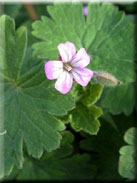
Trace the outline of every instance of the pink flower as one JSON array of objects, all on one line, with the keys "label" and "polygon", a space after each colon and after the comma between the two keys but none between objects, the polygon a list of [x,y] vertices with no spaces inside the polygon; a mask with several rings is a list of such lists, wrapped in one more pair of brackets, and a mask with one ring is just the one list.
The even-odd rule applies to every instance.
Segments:
[{"label": "pink flower", "polygon": [[57,79],[55,86],[56,90],[57,90],[63,94],[65,94],[69,92],[71,90],[73,82],[73,79],[78,83],[83,86],[87,86],[93,75],[93,72],[85,67],[90,63],[90,58],[86,52],[84,48],[82,48],[77,52],[74,44],[70,42],[66,42],[65,44],[62,43],[58,45],[58,49],[60,54],[59,59],[60,57],[60,61],[49,61],[45,63],[45,72],[48,79],[51,80]]},{"label": "pink flower", "polygon": [[83,12],[84,16],[87,16],[88,14],[88,6],[84,6],[83,8]]}]

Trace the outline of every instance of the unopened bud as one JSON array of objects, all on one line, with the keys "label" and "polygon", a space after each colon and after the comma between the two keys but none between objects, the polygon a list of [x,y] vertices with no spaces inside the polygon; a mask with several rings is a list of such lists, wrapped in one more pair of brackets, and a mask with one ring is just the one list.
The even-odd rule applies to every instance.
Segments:
[{"label": "unopened bud", "polygon": [[109,86],[113,86],[121,84],[120,83],[115,77],[108,73],[104,72],[99,72],[97,73],[98,72],[94,73],[94,75],[100,84],[106,85]]}]

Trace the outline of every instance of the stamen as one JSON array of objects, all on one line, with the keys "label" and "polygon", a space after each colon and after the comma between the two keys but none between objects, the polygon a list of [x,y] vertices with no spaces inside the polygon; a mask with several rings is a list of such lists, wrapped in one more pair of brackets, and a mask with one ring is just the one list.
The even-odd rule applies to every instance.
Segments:
[{"label": "stamen", "polygon": [[69,72],[73,69],[72,68],[70,64],[66,63],[63,65],[64,69],[65,70]]}]

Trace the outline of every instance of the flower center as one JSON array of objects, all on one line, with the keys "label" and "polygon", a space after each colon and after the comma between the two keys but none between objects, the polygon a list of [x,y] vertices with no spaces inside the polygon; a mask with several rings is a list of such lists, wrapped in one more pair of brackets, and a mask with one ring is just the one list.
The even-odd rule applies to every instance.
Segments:
[{"label": "flower center", "polygon": [[64,63],[63,67],[64,69],[65,70],[69,72],[73,69],[72,68],[70,64],[68,63]]}]

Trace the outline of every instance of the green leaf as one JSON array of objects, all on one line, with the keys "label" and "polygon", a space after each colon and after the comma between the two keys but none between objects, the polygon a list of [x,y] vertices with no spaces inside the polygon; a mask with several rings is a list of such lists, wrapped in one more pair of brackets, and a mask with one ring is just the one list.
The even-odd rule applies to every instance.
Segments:
[{"label": "green leaf", "polygon": [[27,32],[28,41],[27,48],[25,56],[21,70],[21,74],[20,72],[21,75],[25,73],[29,70],[34,66],[35,66],[41,62],[41,59],[37,59],[37,58],[33,56],[32,44],[36,42],[37,41],[37,37],[36,39],[31,33],[32,29],[31,24],[33,23],[29,20],[27,21],[22,24],[23,27],[24,25],[27,29],[28,34]]},{"label": "green leaf", "polygon": [[81,48],[81,47],[85,47],[92,59],[92,61],[88,67],[92,70],[99,71],[103,71],[109,73],[113,75],[120,81],[124,83],[133,82],[135,74],[134,70],[135,66],[134,60],[135,54],[135,46],[134,33],[135,29],[133,25],[125,21],[125,17],[124,13],[120,12],[116,7],[110,4],[89,4],[88,8],[88,12],[87,21],[85,22],[84,16],[82,12],[82,5],[78,4],[57,4],[48,7],[48,11],[51,17],[51,18],[46,17],[42,15],[41,21],[37,21],[33,23],[33,35],[41,40],[33,45],[34,50],[34,54],[41,58],[49,60],[55,60],[58,58],[58,54],[57,45],[64,42],[69,41],[73,42],[76,46],[77,50]]},{"label": "green leaf", "polygon": [[84,31],[85,25],[83,13],[82,9],[82,5],[78,4],[72,5],[74,4],[66,4],[68,5],[62,4],[55,4],[57,5],[48,6],[48,11],[51,17],[51,18],[46,17],[42,15],[42,21],[37,21],[32,24],[34,30],[32,33],[38,38],[42,40],[42,42],[35,43],[33,47],[35,48],[35,55],[39,56],[41,58],[51,59],[53,60],[58,58],[58,54],[57,45],[62,42],[70,41],[75,43],[77,48],[81,48],[82,46],[82,41],[81,41]]},{"label": "green leaf", "polygon": [[58,160],[56,159],[66,158],[66,157],[71,155],[73,151],[73,147],[72,144],[74,140],[74,135],[69,131],[63,131],[62,133],[61,131],[62,138],[59,148],[54,151],[47,153],[46,153],[45,157],[46,159],[51,158],[49,159],[54,159]]},{"label": "green leaf", "polygon": [[93,166],[88,163],[90,159],[90,156],[87,154],[81,154],[83,155],[78,154],[64,159],[53,159],[53,160],[49,158],[44,161],[38,162],[40,161],[29,161],[25,163],[24,162],[24,167],[17,177],[17,180],[80,180],[90,180],[94,178],[96,173],[96,169]]},{"label": "green leaf", "polygon": [[71,119],[71,124],[72,128],[76,130],[76,131],[80,131],[82,130],[92,135],[96,135],[98,132],[100,125],[98,118],[99,117],[102,115],[102,111],[101,108],[97,107],[98,106],[93,105],[88,108],[83,105],[84,104],[78,103],[76,107],[73,111],[71,111],[72,118]]},{"label": "green leaf", "polygon": [[103,86],[99,84],[91,84],[90,82],[86,88],[82,87],[78,87],[79,85],[73,88],[70,95],[76,94],[74,95],[77,100],[76,108],[74,110],[70,111],[68,115],[63,118],[67,123],[68,121],[70,122],[73,129],[78,132],[81,131],[83,131],[93,135],[97,134],[99,130],[100,124],[99,120],[98,119],[102,114],[103,113],[100,107],[98,107],[94,105],[100,97],[103,89]]},{"label": "green leaf", "polygon": [[[98,71],[104,71],[109,73],[113,75],[120,81],[125,82],[129,82],[134,81],[134,69],[135,45],[134,32],[135,30],[133,25],[131,24],[125,24],[125,20],[124,22],[125,17],[124,13],[119,11],[118,8],[114,7],[113,5],[107,4],[101,4],[103,5],[95,4],[91,4],[88,6],[87,27],[85,35],[84,33],[84,38],[83,42],[85,43],[85,46],[91,56],[92,58],[93,56],[93,61],[91,62],[89,67],[93,70]],[[125,75],[125,70],[127,71]],[[125,44],[125,42],[127,43],[129,44]]]},{"label": "green leaf", "polygon": [[72,88],[70,92],[71,95],[75,98],[75,102],[77,102],[81,100],[82,97],[83,99],[83,95],[85,95],[84,91],[82,86],[77,83],[75,83]]},{"label": "green leaf", "polygon": [[137,130],[134,126],[133,128],[128,129],[125,134],[124,137],[125,142],[126,142],[130,145],[135,145],[135,141],[137,134]]},{"label": "green leaf", "polygon": [[99,129],[100,125],[98,118],[102,115],[102,109],[94,105],[100,97],[103,89],[103,86],[99,84],[91,84],[90,82],[86,88],[81,86],[77,84],[75,84],[70,93],[75,99],[76,103],[76,108],[68,113],[68,115],[63,116],[59,116],[59,119],[65,123],[69,123],[70,122],[73,129],[78,132],[81,131],[83,131],[93,135],[97,134]]},{"label": "green leaf", "polygon": [[54,117],[54,115],[65,115],[70,110],[74,108],[74,101],[72,97],[68,94],[66,95],[62,95],[54,89],[53,82],[48,81],[45,76],[43,61],[39,64],[28,70],[24,75],[20,76],[20,72],[22,65],[25,51],[27,43],[26,34],[26,29],[20,27],[16,32],[15,29],[14,21],[7,16],[2,16],[0,19],[0,28],[1,26],[0,35],[0,102],[0,135],[0,178],[10,174],[15,164],[18,167],[22,167],[23,161],[23,152],[22,150],[24,141],[26,145],[28,153],[34,157],[38,158],[43,154],[43,150],[50,151],[58,148],[60,144],[61,136],[59,132],[60,131],[64,130],[65,126],[62,122]]},{"label": "green leaf", "polygon": [[97,102],[101,95],[103,90],[103,86],[99,84],[89,84],[87,87],[85,97],[83,97],[82,101],[84,105],[88,105],[89,106],[95,104]]},{"label": "green leaf", "polygon": [[119,114],[123,112],[126,116],[130,115],[133,111],[135,103],[135,95],[134,86],[133,84],[129,84],[127,85],[121,85],[117,86],[114,88],[104,88],[103,94],[102,95],[98,103],[102,108],[106,109],[110,112],[115,115],[115,114]]},{"label": "green leaf", "polygon": [[68,131],[66,131],[62,133],[63,139],[61,142],[61,144],[60,148],[52,152],[46,153],[40,160],[36,160],[32,158],[28,157],[26,158],[23,169],[17,172],[15,177],[12,177],[12,179],[21,180],[78,180],[78,179],[82,180],[86,179],[90,180],[94,178],[96,174],[96,167],[91,165],[89,161],[91,157],[87,154],[81,154],[83,155],[78,154],[72,155],[72,145],[71,145],[74,139],[74,136]]},{"label": "green leaf", "polygon": [[114,120],[113,119],[112,114],[107,111],[109,110],[104,109],[103,112],[102,119],[103,119],[110,124],[111,124],[111,125],[115,130],[119,130],[117,128],[117,125],[116,125]]},{"label": "green leaf", "polygon": [[136,23],[136,20],[137,16],[132,14],[127,14],[125,20],[126,23],[129,23],[130,22],[134,24]]},{"label": "green leaf", "polygon": [[80,142],[80,147],[84,150],[88,151],[93,154],[92,155],[92,160],[91,160],[93,165],[97,166],[98,170],[97,174],[96,179],[101,180],[120,180],[123,178],[119,175],[118,170],[119,150],[122,145],[124,145],[123,136],[125,132],[125,130],[134,125],[135,125],[135,120],[133,116],[129,117],[125,117],[124,115],[119,115],[121,116],[114,116],[113,119],[117,127],[117,129],[116,129],[111,125],[113,124],[108,123],[105,121],[100,119],[101,125],[101,127],[99,131],[97,136],[85,136],[85,139]]},{"label": "green leaf", "polygon": [[27,43],[26,28],[24,27],[20,27],[15,33],[15,25],[14,21],[7,16],[3,15],[0,20],[0,28],[1,26],[0,36],[1,40],[0,41],[0,68],[8,77],[13,79],[16,80],[19,75],[20,69],[21,68],[25,52],[26,44]]},{"label": "green leaf", "polygon": [[4,14],[9,16],[13,18],[15,18],[18,14],[22,6],[21,4],[9,4],[5,3],[7,4],[1,4],[0,7],[1,7],[0,10],[0,15]]},{"label": "green leaf", "polygon": [[120,152],[119,164],[119,168],[118,168],[120,175],[131,180],[135,180],[136,174],[136,155],[137,151],[136,147],[137,143],[136,145],[137,133],[137,128],[133,127],[131,127],[131,128],[127,130],[124,136],[124,140],[129,144],[127,145],[126,145],[120,148],[119,154]]},{"label": "green leaf", "polygon": [[47,15],[48,17],[47,6],[49,4],[44,3],[46,4],[41,3],[39,4],[35,3],[37,4],[33,4],[33,6],[38,17],[39,16],[40,17],[42,15]]}]

